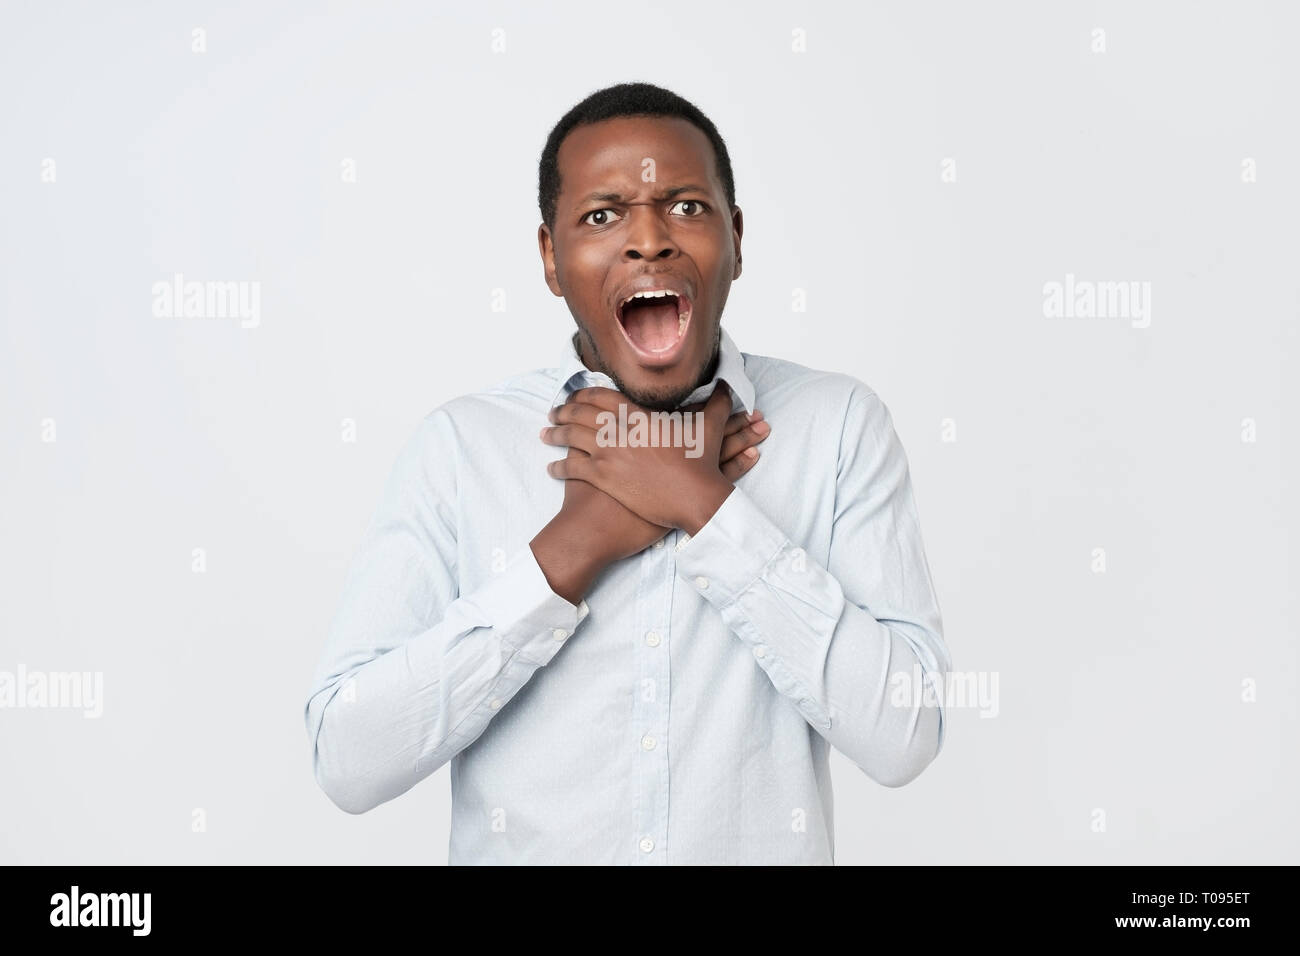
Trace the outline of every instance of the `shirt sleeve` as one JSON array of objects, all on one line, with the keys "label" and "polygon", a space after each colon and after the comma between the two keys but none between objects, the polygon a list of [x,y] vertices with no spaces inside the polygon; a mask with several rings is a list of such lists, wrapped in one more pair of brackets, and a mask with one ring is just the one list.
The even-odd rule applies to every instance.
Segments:
[{"label": "shirt sleeve", "polygon": [[677,548],[677,573],[718,610],[734,634],[751,648],[758,666],[826,740],[878,783],[895,788],[913,780],[942,751],[946,726],[941,679],[952,667],[942,633],[941,615],[924,551],[906,457],[885,404],[873,393],[854,392],[846,409],[838,456],[833,526],[827,566],[823,567],[792,542],[737,485],[706,525]]},{"label": "shirt sleeve", "polygon": [[313,680],[304,712],[315,780],[334,803],[346,812],[360,814],[401,795],[474,741],[538,668],[546,665],[587,616],[586,601],[576,606],[552,591],[529,545],[508,556],[499,571],[474,593],[458,594],[455,459],[455,435],[448,416],[440,409],[424,419],[399,456],[346,577],[343,594]]}]

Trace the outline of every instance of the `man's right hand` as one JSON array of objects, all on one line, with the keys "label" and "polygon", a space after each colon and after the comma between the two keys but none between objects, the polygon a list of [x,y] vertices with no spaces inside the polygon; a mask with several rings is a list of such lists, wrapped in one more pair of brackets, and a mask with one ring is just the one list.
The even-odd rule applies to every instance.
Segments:
[{"label": "man's right hand", "polygon": [[[637,554],[663,537],[670,529],[645,520],[599,489],[585,481],[567,480],[562,508],[552,520],[530,543],[536,558],[553,591],[575,605],[579,603],[601,571],[610,563]],[[734,414],[727,420],[719,458],[721,472],[733,483],[758,461],[757,446],[771,431],[757,409],[752,418],[742,411]],[[587,455],[584,451],[570,446],[567,457]]]}]

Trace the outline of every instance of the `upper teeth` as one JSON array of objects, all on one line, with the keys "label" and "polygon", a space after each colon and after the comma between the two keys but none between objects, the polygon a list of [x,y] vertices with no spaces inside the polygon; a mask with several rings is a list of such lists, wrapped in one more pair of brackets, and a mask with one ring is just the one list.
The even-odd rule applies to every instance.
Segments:
[{"label": "upper teeth", "polygon": [[624,299],[621,305],[624,305],[633,299],[640,298],[654,298],[668,296],[672,296],[676,297],[676,293],[666,290],[654,290],[650,291],[645,291],[637,292]]}]

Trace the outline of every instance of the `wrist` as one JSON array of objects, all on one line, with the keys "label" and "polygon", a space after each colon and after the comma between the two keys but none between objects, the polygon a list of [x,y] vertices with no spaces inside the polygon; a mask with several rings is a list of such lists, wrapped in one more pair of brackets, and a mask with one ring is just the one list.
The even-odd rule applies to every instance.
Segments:
[{"label": "wrist", "polygon": [[733,484],[719,473],[686,497],[686,508],[677,525],[693,537],[712,519],[716,512],[735,489]]},{"label": "wrist", "polygon": [[575,605],[579,604],[609,561],[599,550],[596,542],[590,534],[575,526],[562,511],[554,517],[530,542],[530,547],[553,592]]}]

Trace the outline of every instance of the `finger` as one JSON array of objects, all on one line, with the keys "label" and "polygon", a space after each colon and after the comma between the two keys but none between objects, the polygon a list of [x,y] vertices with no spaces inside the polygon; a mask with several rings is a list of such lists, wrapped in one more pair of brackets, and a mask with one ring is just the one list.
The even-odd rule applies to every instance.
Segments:
[{"label": "finger", "polygon": [[731,435],[738,431],[749,423],[749,416],[742,411],[732,415],[727,421],[723,431],[724,436]]},{"label": "finger", "polygon": [[594,429],[600,426],[600,415],[612,414],[606,410],[590,404],[569,402],[553,407],[548,413],[548,421],[554,424],[576,423]]},{"label": "finger", "polygon": [[750,447],[756,446],[768,437],[771,429],[767,422],[760,421],[746,427],[734,434],[725,437],[721,445],[720,460],[724,461],[735,456]]},{"label": "finger", "polygon": [[707,420],[711,422],[715,428],[721,428],[724,423],[731,413],[732,401],[730,388],[725,381],[719,380],[704,409]]},{"label": "finger", "polygon": [[748,425],[755,424],[763,420],[763,413],[756,409],[753,413],[748,414],[743,411],[737,412],[729,418],[723,431],[724,436],[730,435],[737,432]]},{"label": "finger", "polygon": [[[728,480],[733,482],[752,468],[757,461],[759,456],[758,450],[752,448],[723,462],[720,467],[720,471]],[[749,456],[748,451],[754,452],[753,457]]]},{"label": "finger", "polygon": [[615,390],[599,386],[589,386],[577,390],[570,395],[568,402],[591,405],[611,411],[617,412],[620,403],[629,404],[629,410],[640,407],[631,402],[626,395]]},{"label": "finger", "polygon": [[583,457],[570,456],[563,459],[547,462],[547,473],[554,478],[568,480],[587,480],[591,474],[591,456]]},{"label": "finger", "polygon": [[547,444],[562,446],[576,447],[590,454],[594,452],[598,445],[596,431],[578,424],[565,424],[556,426],[548,426],[541,429],[540,436],[543,442]]}]

